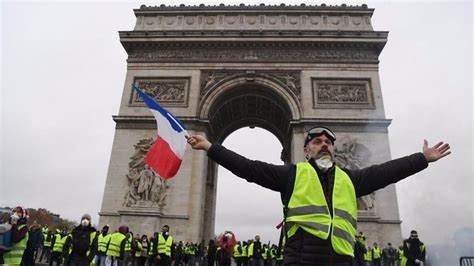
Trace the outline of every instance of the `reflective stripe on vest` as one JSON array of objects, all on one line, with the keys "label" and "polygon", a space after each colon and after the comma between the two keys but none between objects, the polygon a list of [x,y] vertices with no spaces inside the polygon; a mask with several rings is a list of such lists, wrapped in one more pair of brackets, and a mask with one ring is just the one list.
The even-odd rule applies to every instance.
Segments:
[{"label": "reflective stripe on vest", "polygon": [[51,247],[52,241],[51,243],[52,238],[51,236],[49,241],[47,241],[48,234],[46,233],[47,234],[43,234],[44,241],[43,244],[44,247]]},{"label": "reflective stripe on vest", "polygon": [[153,255],[153,251],[154,247],[155,246],[154,241],[151,241],[149,245],[148,255],[151,255],[149,256]]},{"label": "reflective stripe on vest", "polygon": [[[4,263],[7,264],[13,264],[17,265],[21,264],[22,260],[23,254],[26,248],[28,239],[29,237],[29,233],[27,232],[25,237],[17,243],[13,243],[12,249],[4,253]],[[27,226],[23,224],[17,227],[19,232],[23,227]]]},{"label": "reflective stripe on vest", "polygon": [[[331,240],[333,248],[337,254],[354,256],[354,246],[357,223],[357,205],[355,191],[353,184],[348,175],[338,167],[336,167],[334,177],[335,179],[332,193],[333,217],[331,217],[321,184],[316,171],[308,162],[297,163],[297,168],[295,182],[293,192],[289,201],[286,222],[292,227],[288,228],[288,237],[293,236],[298,227],[319,238],[326,240],[331,232]],[[315,195],[310,197],[307,195]]]},{"label": "reflective stripe on vest", "polygon": [[131,251],[131,246],[132,236],[129,234],[126,236],[127,238],[125,246],[125,251]]},{"label": "reflective stripe on vest", "polygon": [[66,242],[68,235],[62,236],[59,234],[57,234],[56,237],[53,249],[53,252],[63,252],[63,248]]},{"label": "reflective stripe on vest", "polygon": [[242,254],[239,250],[240,247],[241,249],[241,246],[237,244],[234,247],[233,253],[233,257],[238,258],[239,258],[243,255]]},{"label": "reflective stripe on vest", "polygon": [[108,249],[106,253],[107,256],[118,257],[120,257],[120,250],[122,241],[127,237],[121,233],[117,232],[111,235],[110,241]]},{"label": "reflective stripe on vest", "polygon": [[105,253],[107,250],[107,244],[109,241],[111,237],[111,234],[106,234],[108,235],[104,236],[101,234],[99,234],[98,239],[98,251],[103,252]]},{"label": "reflective stripe on vest", "polygon": [[158,253],[160,254],[164,254],[168,256],[171,256],[171,248],[173,241],[173,240],[172,236],[167,236],[169,237],[165,240],[161,233],[160,235],[159,233],[158,246]]}]

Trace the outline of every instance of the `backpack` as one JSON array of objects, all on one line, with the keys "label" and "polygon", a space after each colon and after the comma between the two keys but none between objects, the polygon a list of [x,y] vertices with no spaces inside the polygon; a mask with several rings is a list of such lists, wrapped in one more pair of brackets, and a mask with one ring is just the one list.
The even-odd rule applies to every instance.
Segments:
[{"label": "backpack", "polygon": [[72,249],[75,254],[82,256],[86,256],[88,251],[89,251],[90,241],[90,232],[88,231],[77,230],[73,235],[72,240]]}]

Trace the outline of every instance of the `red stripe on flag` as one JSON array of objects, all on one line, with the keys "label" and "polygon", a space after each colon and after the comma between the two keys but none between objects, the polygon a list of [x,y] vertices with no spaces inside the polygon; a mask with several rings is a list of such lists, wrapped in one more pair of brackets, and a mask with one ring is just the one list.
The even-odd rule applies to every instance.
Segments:
[{"label": "red stripe on flag", "polygon": [[144,162],[150,166],[158,175],[165,179],[168,179],[176,175],[182,161],[172,150],[169,144],[165,140],[158,136],[156,141],[151,147],[145,158]]}]

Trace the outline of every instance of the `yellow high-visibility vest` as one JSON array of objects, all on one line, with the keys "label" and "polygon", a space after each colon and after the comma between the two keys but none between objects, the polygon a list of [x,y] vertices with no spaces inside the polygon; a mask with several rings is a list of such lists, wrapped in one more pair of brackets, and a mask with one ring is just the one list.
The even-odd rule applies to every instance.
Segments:
[{"label": "yellow high-visibility vest", "polygon": [[343,170],[338,167],[335,168],[334,184],[332,195],[332,218],[331,216],[317,172],[308,162],[302,162],[297,164],[297,168],[295,182],[293,192],[289,201],[286,222],[291,226],[288,232],[288,237],[293,236],[299,227],[311,234],[317,237],[325,240],[331,237],[332,246],[335,252],[338,254],[354,257],[354,247],[357,223],[357,205],[355,189],[350,178]]},{"label": "yellow high-visibility vest", "polygon": [[160,235],[159,233],[158,246],[158,253],[160,254],[164,254],[167,256],[171,256],[171,248],[173,241],[173,240],[172,236],[167,236],[169,237],[165,240],[161,233]]},{"label": "yellow high-visibility vest", "polygon": [[56,237],[55,244],[54,242],[53,252],[61,252],[62,254],[64,246],[68,237],[67,235],[63,236],[60,235],[62,234],[57,234]]},{"label": "yellow high-visibility vest", "polygon": [[116,232],[111,235],[110,241],[108,249],[106,253],[107,256],[116,257],[120,257],[120,251],[122,241],[126,238],[126,236],[119,232]]},{"label": "yellow high-visibility vest", "polygon": [[240,250],[238,249],[242,247],[238,244],[237,243],[234,247],[233,252],[233,257],[236,258],[240,258],[242,255],[243,254],[239,251]]},{"label": "yellow high-visibility vest", "polygon": [[[4,263],[7,264],[19,265],[22,261],[23,254],[27,246],[27,242],[29,237],[29,233],[27,232],[25,237],[17,243],[13,243],[12,249],[4,253]],[[17,229],[20,230],[26,226],[25,224],[21,224],[23,225],[19,225]]]},{"label": "yellow high-visibility vest", "polygon": [[107,245],[111,237],[111,234],[108,234],[104,236],[100,233],[98,237],[98,251],[105,253],[107,250]]}]

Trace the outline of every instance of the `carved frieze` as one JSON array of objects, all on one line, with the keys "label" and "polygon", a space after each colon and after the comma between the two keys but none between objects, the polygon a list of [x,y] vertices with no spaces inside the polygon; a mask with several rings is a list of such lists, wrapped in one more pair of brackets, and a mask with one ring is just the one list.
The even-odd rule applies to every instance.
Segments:
[{"label": "carved frieze", "polygon": [[[211,14],[201,15],[199,19],[195,19],[196,15],[191,13],[183,15],[165,14],[161,12],[154,15],[147,14],[137,16],[137,20],[135,30],[174,30],[176,26],[180,26],[187,30],[208,30],[215,29],[215,25],[222,25],[230,30],[253,29],[257,29],[261,27],[272,29],[277,26],[281,29],[294,29],[295,25],[301,30],[310,30],[312,25],[322,25],[321,29],[332,30],[340,30],[345,29],[363,31],[372,29],[370,25],[370,17],[367,21],[365,14],[353,15],[349,24],[349,16],[331,15],[325,15],[320,13],[306,14],[292,13],[276,15],[272,13],[261,15],[248,14],[236,16],[235,14],[225,14],[217,16]],[[306,23],[308,18],[310,23]],[[164,23],[160,23],[163,19]]]},{"label": "carved frieze", "polygon": [[[161,103],[166,106],[178,106],[187,107],[188,102],[189,82],[190,78],[172,77],[170,78],[136,78],[134,83],[137,87],[141,88],[150,96],[154,98],[157,102]],[[142,99],[138,95],[136,91],[132,91],[130,102],[130,106],[143,106],[144,104]]]},{"label": "carved frieze", "polygon": [[152,137],[148,139],[140,139],[137,144],[134,145],[135,151],[129,162],[129,171],[126,176],[128,188],[124,196],[123,207],[149,207],[156,208],[160,213],[166,205],[166,193],[169,186],[166,181],[159,176],[144,163],[144,158],[154,141]]},{"label": "carved frieze", "polygon": [[201,78],[200,82],[201,92],[201,97],[221,84],[229,80],[241,77],[251,78],[260,77],[268,79],[276,82],[293,94],[300,98],[301,92],[300,71],[242,71],[220,70],[205,70],[201,72]]},{"label": "carved frieze", "polygon": [[[357,139],[348,137],[346,136],[336,142],[335,153],[336,164],[340,167],[345,168],[352,170],[361,169],[369,166],[372,153],[365,145],[359,143]],[[370,211],[374,209],[375,205],[375,192],[357,199],[358,205],[358,209],[361,210]]]},{"label": "carved frieze", "polygon": [[313,95],[313,108],[374,108],[372,87],[371,89],[370,80],[366,79],[312,79]]},{"label": "carved frieze", "polygon": [[293,47],[282,48],[278,47],[264,47],[241,49],[236,48],[218,47],[211,48],[209,47],[172,47],[152,49],[134,49],[129,52],[128,62],[173,62],[177,61],[182,62],[190,61],[209,62],[249,62],[253,61],[266,62],[364,62],[377,62],[379,53],[375,50],[351,49],[345,49],[337,48],[331,49],[327,48],[309,49]]}]

